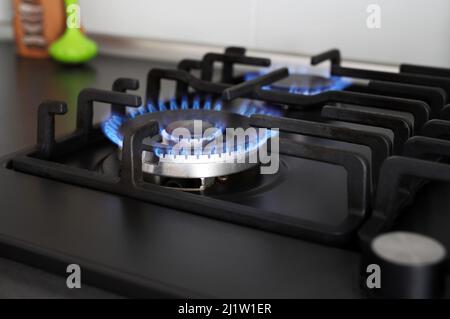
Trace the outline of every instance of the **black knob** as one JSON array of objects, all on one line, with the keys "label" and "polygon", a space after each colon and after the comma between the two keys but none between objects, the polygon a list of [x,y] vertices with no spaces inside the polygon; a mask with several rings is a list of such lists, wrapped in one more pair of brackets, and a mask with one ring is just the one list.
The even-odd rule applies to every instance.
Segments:
[{"label": "black knob", "polygon": [[434,239],[417,233],[403,232],[399,231],[382,234],[373,239],[367,252],[364,254],[362,267],[363,279],[363,285],[371,297],[392,298],[437,298],[442,296],[445,286],[445,274],[444,263],[446,256],[446,250],[443,245]]}]

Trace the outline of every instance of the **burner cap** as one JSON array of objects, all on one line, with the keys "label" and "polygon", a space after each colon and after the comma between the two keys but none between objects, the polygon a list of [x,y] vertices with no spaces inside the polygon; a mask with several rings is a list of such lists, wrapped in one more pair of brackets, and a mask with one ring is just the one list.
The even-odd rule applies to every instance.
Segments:
[{"label": "burner cap", "polygon": [[291,92],[307,93],[310,92],[323,91],[328,89],[333,86],[333,81],[332,79],[317,75],[305,74],[291,74],[291,75],[281,80],[271,84],[271,88],[273,89]]},{"label": "burner cap", "polygon": [[166,126],[166,127],[161,133],[162,138],[164,143],[171,144],[181,142],[183,141],[188,142],[193,142],[202,143],[210,141],[214,139],[217,135],[221,134],[222,130],[216,127],[211,123],[207,121],[199,119],[191,119],[189,120],[178,120],[171,123]]},{"label": "burner cap", "polygon": [[[166,126],[165,130],[168,134],[173,135],[176,133],[176,130],[183,129],[188,130],[191,134],[191,138],[198,139],[202,137],[205,132],[206,131],[214,127],[212,123],[199,119],[194,119],[190,120],[183,120],[175,121]],[[202,131],[198,132],[198,127],[199,127],[198,123],[201,123],[201,130]]]},{"label": "burner cap", "polygon": [[[150,147],[150,151],[144,151],[142,166],[144,173],[166,177],[183,178],[206,178],[231,175],[259,165],[257,154],[259,148],[266,144],[272,131],[266,131],[264,136],[259,135],[249,136],[243,139],[237,139],[225,129],[241,129],[245,131],[250,128],[247,117],[233,113],[202,110],[179,110],[144,114],[126,122],[123,126],[136,125],[143,125],[156,120],[163,129],[160,134],[146,138],[143,142]],[[186,145],[177,141],[185,142],[185,138],[180,139],[176,130],[180,128],[187,130],[191,138]],[[213,140],[219,144],[208,143]],[[201,130],[198,129],[199,125],[195,123],[200,123]],[[235,140],[237,143],[228,143]],[[216,140],[217,135],[221,136]]]}]

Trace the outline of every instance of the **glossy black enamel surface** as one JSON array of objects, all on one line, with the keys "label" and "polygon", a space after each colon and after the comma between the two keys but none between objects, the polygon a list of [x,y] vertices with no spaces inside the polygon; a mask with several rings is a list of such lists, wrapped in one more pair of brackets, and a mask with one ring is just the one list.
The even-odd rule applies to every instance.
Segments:
[{"label": "glossy black enamel surface", "polygon": [[[2,167],[0,173],[0,255],[63,275],[67,263],[79,263],[86,274],[85,280],[120,294],[138,296],[219,297],[356,298],[364,296],[359,287],[359,253],[353,244],[339,249],[209,218],[133,199],[34,176]],[[0,77],[0,152],[2,156],[36,143],[37,108],[40,102],[48,98],[68,101],[69,114],[56,119],[57,136],[71,132],[75,126],[75,113],[76,99],[80,90],[86,87],[109,89],[116,77],[138,78],[143,84],[149,68],[165,66],[159,63],[100,56],[89,65],[80,69],[62,67],[46,60],[25,60],[14,57],[11,44],[0,44],[0,68],[7,76]],[[283,205],[288,213],[312,219],[337,223],[345,214],[346,192],[341,186],[347,175],[341,167],[286,157],[283,161],[281,174],[267,185],[264,191],[254,191],[239,197],[232,195],[231,200],[255,207],[276,209]],[[418,196],[413,207],[403,215],[396,227],[421,232],[439,239],[446,247],[450,247],[450,238],[445,207],[450,207],[450,186],[442,183],[428,184]],[[115,151],[111,144],[103,144],[90,152],[61,160],[74,166],[98,170],[98,163]],[[335,146],[358,153],[370,162],[370,152],[364,146],[300,136],[296,138]],[[297,201],[291,202],[287,195],[291,192],[298,192]],[[106,106],[96,119],[104,118],[109,110]],[[144,95],[141,88],[137,94]]]}]

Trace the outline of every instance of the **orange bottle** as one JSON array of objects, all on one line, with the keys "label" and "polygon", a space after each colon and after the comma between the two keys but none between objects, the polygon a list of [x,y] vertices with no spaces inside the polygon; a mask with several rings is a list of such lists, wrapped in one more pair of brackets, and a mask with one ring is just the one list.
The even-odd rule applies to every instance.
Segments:
[{"label": "orange bottle", "polygon": [[48,46],[62,35],[66,27],[65,10],[64,4],[62,0],[13,0],[14,8],[14,21],[13,23],[17,52],[20,56],[36,58],[44,58],[48,57]]}]

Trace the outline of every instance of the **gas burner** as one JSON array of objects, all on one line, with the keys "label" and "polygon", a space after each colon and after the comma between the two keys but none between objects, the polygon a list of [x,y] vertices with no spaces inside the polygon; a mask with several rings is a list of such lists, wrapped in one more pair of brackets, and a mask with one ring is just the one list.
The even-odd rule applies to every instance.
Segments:
[{"label": "gas burner", "polygon": [[[157,105],[151,104],[145,105],[138,108],[131,109],[126,115],[118,114],[114,114],[102,123],[102,129],[105,135],[115,144],[122,148],[123,137],[120,132],[120,127],[129,120],[150,113],[157,113],[169,111],[184,111],[193,110],[222,111],[226,113],[235,113],[247,117],[257,114],[275,116],[281,116],[283,112],[279,107],[271,105],[258,101],[243,100],[236,103],[229,103],[225,108],[221,99],[214,99],[210,96],[202,97],[197,95],[193,97],[185,97],[179,100],[173,99],[166,101],[160,101]],[[161,132],[167,138],[167,132]],[[181,121],[184,118],[180,117]]]},{"label": "gas burner", "polygon": [[218,181],[222,182],[235,179],[228,176],[238,174],[259,166],[257,155],[259,148],[264,146],[275,131],[262,130],[258,131],[263,135],[252,134],[243,140],[235,139],[235,133],[229,130],[237,128],[245,130],[249,129],[248,118],[254,114],[278,116],[282,113],[279,109],[259,102],[249,102],[245,100],[223,106],[221,98],[213,100],[210,96],[201,96],[197,95],[189,98],[185,97],[179,100],[160,101],[157,106],[152,104],[133,109],[125,115],[114,114],[102,124],[103,131],[107,137],[119,147],[119,154],[123,145],[123,130],[125,126],[134,124],[143,125],[152,121],[157,121],[160,128],[160,133],[144,140],[150,150],[143,153],[142,169],[147,181],[168,187],[180,189],[187,191],[202,191],[211,186]]},{"label": "gas burner", "polygon": [[292,74],[287,77],[270,85],[274,89],[289,91],[293,88],[301,88],[308,91],[315,90],[313,89],[327,88],[332,87],[333,83],[332,79],[317,75],[307,74]]},{"label": "gas burner", "polygon": [[188,109],[184,110],[167,111],[147,113],[126,121],[119,127],[118,136],[123,136],[122,132],[130,125],[145,125],[155,121],[159,123],[160,133],[143,140],[147,149],[143,151],[142,164],[142,169],[146,176],[146,180],[168,187],[182,189],[188,191],[201,191],[212,185],[217,181],[224,182],[228,176],[240,173],[259,166],[258,152],[276,132],[269,130],[257,130],[249,126],[248,117],[238,114],[200,109]]},{"label": "gas burner", "polygon": [[[295,71],[290,71],[290,76],[264,87],[267,90],[282,91],[296,94],[307,95],[314,95],[333,90],[343,90],[351,85],[351,81],[341,77],[333,76],[329,77],[317,74],[299,73]],[[247,81],[262,75],[265,71],[258,73],[249,73],[245,76]]]},{"label": "gas burner", "polygon": [[318,75],[306,74],[292,74],[285,78],[270,85],[268,88],[272,90],[287,91],[285,92],[296,93],[306,95],[312,95],[338,88],[338,82],[342,79],[330,77],[330,78]]},{"label": "gas burner", "polygon": [[173,145],[184,143],[195,148],[202,147],[207,143],[212,141],[222,134],[222,129],[214,126],[212,123],[201,120],[179,120],[171,123],[164,129],[161,132],[161,136],[164,144]]}]

